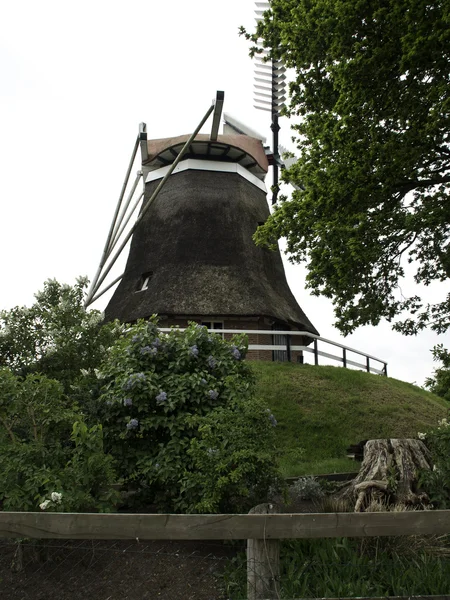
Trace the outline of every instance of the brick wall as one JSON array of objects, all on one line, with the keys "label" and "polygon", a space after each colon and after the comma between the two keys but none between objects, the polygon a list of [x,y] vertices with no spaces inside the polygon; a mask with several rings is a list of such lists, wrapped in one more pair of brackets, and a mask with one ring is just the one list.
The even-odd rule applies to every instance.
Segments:
[{"label": "brick wall", "polygon": [[[160,327],[164,327],[179,326],[181,329],[187,327],[189,321],[194,321],[199,323],[204,322],[219,321],[223,322],[223,329],[249,330],[248,339],[248,344],[269,345],[273,345],[273,336],[269,334],[257,334],[258,330],[268,330],[273,328],[266,318],[247,318],[243,317],[239,318],[219,317],[206,317],[178,318],[174,317],[166,318],[161,318],[159,323]],[[270,350],[250,350],[247,355],[247,360],[268,361],[273,361],[273,352]],[[302,355],[302,351],[293,351],[291,354],[291,362],[301,362]],[[225,339],[231,339],[232,334],[224,334]],[[291,344],[295,345],[296,339],[292,337]],[[218,334],[221,331],[217,330]]]}]

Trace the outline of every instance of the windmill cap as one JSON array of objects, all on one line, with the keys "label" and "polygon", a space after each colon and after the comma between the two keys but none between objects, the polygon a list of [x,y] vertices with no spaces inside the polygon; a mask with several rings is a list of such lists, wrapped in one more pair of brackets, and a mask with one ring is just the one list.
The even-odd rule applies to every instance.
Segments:
[{"label": "windmill cap", "polygon": [[[260,178],[264,178],[268,170],[268,161],[261,140],[251,136],[232,133],[218,136],[217,140],[211,141],[209,134],[198,134],[183,158],[197,158],[217,161],[236,162]],[[148,153],[148,158],[143,164],[151,171],[172,163],[188,139],[190,134],[180,136],[147,141]]]}]

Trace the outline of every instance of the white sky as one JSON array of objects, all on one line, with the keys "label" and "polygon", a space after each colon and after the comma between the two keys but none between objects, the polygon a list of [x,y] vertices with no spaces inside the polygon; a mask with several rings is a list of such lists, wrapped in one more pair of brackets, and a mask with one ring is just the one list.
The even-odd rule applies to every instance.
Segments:
[{"label": "white sky", "polygon": [[[0,225],[0,308],[32,304],[34,294],[48,277],[71,284],[79,274],[94,277],[126,170],[140,121],[146,121],[150,139],[193,132],[218,90],[225,90],[225,110],[269,137],[269,114],[253,109],[252,92],[253,67],[247,51],[248,43],[238,36],[238,25],[253,26],[253,0],[197,0],[147,1],[81,0],[70,2],[62,0],[3,2],[0,26],[0,177],[1,202]],[[286,265],[288,280],[298,301],[322,335],[387,360],[389,375],[421,385],[433,368],[430,348],[439,341],[448,345],[448,339],[427,332],[415,338],[406,338],[391,331],[388,324],[363,328],[344,340],[332,326],[333,318],[331,302],[305,293],[303,267]],[[279,142],[289,147],[289,123],[283,118]],[[102,299],[93,306],[102,310],[107,301]]]}]

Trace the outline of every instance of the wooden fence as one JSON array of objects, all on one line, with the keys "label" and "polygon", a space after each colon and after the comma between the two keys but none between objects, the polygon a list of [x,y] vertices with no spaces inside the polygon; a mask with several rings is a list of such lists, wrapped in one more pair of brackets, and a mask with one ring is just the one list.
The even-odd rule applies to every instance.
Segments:
[{"label": "wooden fence", "polygon": [[[272,505],[266,504],[255,508],[250,514],[185,515],[181,514],[121,514],[0,512],[0,538],[7,538],[132,540],[248,540],[247,564],[248,568],[248,600],[279,599],[279,544],[281,539],[352,537],[361,537],[450,534],[450,510],[362,513],[276,514]],[[436,600],[450,596],[434,596]]]}]

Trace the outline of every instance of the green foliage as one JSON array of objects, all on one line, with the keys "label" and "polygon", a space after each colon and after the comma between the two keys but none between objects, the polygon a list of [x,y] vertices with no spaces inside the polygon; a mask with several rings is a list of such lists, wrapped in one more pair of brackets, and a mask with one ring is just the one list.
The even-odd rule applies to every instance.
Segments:
[{"label": "green foliage", "polygon": [[247,348],[245,338],[237,335],[230,344],[219,336],[208,334],[207,329],[192,323],[185,332],[173,329],[168,335],[158,331],[155,317],[148,322],[142,321],[129,329],[111,350],[101,370],[103,389],[100,411],[109,450],[117,459],[121,473],[126,483],[137,485],[159,508],[187,512],[203,510],[213,511],[240,505],[247,500],[252,503],[274,474],[272,426],[270,415],[253,398],[253,378],[249,366],[243,361]]},{"label": "green foliage", "polygon": [[434,373],[432,377],[426,379],[425,386],[433,393],[441,397],[450,402],[450,353],[444,348],[442,344],[435,346],[432,352],[433,354],[433,359],[442,363],[440,367],[434,370]]},{"label": "green foliage", "polygon": [[15,375],[8,369],[0,369],[0,506],[3,510],[34,511],[47,500],[42,508],[63,511],[111,511],[117,499],[116,493],[109,487],[116,479],[112,458],[104,453],[102,430],[100,424],[88,429],[76,407],[69,407],[60,383],[38,374],[30,375],[23,379]]},{"label": "green foliage", "polygon": [[25,376],[31,373],[40,373],[57,380],[63,385],[65,392],[82,399],[96,381],[93,372],[103,359],[106,350],[117,336],[121,328],[116,324],[102,325],[102,314],[95,310],[87,312],[83,305],[84,291],[88,283],[85,278],[79,278],[73,287],[61,284],[54,280],[49,280],[45,282],[43,291],[36,293],[36,302],[30,307],[16,307],[8,311],[0,311],[0,367],[8,367],[17,375]]},{"label": "green foliage", "polygon": [[[418,431],[426,431],[446,415],[449,406],[446,401],[414,385],[387,377],[382,377],[364,372],[336,367],[303,365],[285,363],[251,362],[256,379],[256,396],[262,399],[273,411],[277,418],[278,424],[274,430],[280,455],[280,467],[284,476],[315,475],[337,472],[353,472],[359,469],[358,463],[345,457],[347,447],[365,439],[415,437]],[[296,449],[300,449],[300,454],[296,455]]]},{"label": "green foliage", "polygon": [[[363,540],[339,538],[334,539],[282,541],[280,559],[280,578],[281,598],[366,597],[382,597],[406,595],[446,594],[450,586],[450,562],[448,557],[449,543],[447,538],[440,547],[441,555],[433,555],[434,546],[423,537],[423,544],[418,544],[416,538],[404,538],[408,543],[399,548],[398,542],[399,538],[373,538],[367,548]],[[228,595],[234,598],[245,597],[246,587],[246,557],[242,553],[230,563],[224,572],[224,586]]]},{"label": "green foliage", "polygon": [[191,440],[188,453],[192,460],[192,464],[183,481],[182,493],[189,498],[193,493],[199,500],[195,507],[196,512],[205,513],[221,511],[228,512],[243,512],[266,498],[269,488],[277,487],[277,473],[274,460],[275,452],[274,425],[270,418],[270,412],[260,401],[249,398],[245,400],[235,399],[203,416],[193,416],[189,423],[198,428],[197,436]]},{"label": "green foliage", "polygon": [[438,426],[432,429],[426,434],[418,434],[424,440],[431,453],[434,466],[433,471],[425,470],[420,473],[420,482],[423,487],[430,497],[430,499],[436,508],[445,509],[450,509],[450,423],[447,418],[443,418],[438,422]]},{"label": "green foliage", "polygon": [[413,334],[427,327],[441,334],[450,326],[450,295],[429,306],[417,295],[405,299],[399,286],[406,262],[415,262],[415,282],[427,285],[434,281],[444,281],[450,276],[450,205],[448,197],[450,178],[449,132],[450,128],[450,6],[445,0],[412,0],[406,4],[401,0],[366,2],[323,0],[272,0],[268,10],[250,40],[262,39],[264,47],[296,72],[290,90],[291,100],[285,114],[293,118],[300,158],[283,176],[301,187],[288,201],[281,202],[274,213],[256,233],[258,244],[271,244],[281,237],[287,237],[287,250],[296,262],[307,261],[307,286],[316,294],[321,294],[333,300],[338,327],[345,335],[364,324],[377,325],[382,317],[391,321],[402,312],[408,316],[404,321],[395,323],[394,328],[406,334]]}]

